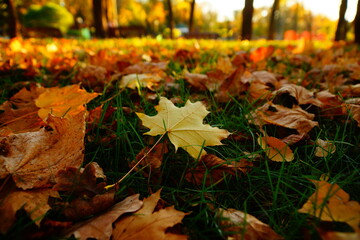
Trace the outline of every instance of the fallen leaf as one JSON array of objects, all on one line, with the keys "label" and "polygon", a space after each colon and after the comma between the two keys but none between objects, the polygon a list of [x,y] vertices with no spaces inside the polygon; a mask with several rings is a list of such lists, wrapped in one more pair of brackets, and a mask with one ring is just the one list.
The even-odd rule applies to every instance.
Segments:
[{"label": "fallen leaf", "polygon": [[[205,181],[206,186],[210,186],[212,183],[221,181],[227,174],[236,175],[236,172],[239,171],[245,174],[249,170],[245,167],[252,165],[251,164],[247,165],[238,163],[234,161],[234,163],[230,164],[226,161],[212,154],[207,154],[202,156],[200,160],[198,161],[197,166],[193,169],[189,169],[185,176],[188,181],[193,183],[197,185],[202,185],[204,182],[204,178],[206,178]],[[246,162],[248,161],[244,159]],[[237,164],[237,166],[234,165]]]},{"label": "fallen leaf", "polygon": [[107,240],[111,237],[113,230],[112,224],[122,215],[126,213],[134,212],[141,208],[143,204],[139,199],[139,194],[135,194],[126,198],[122,201],[116,204],[108,210],[100,215],[78,224],[73,227],[71,231],[67,236],[69,237],[73,235],[76,239],[85,240],[90,238],[100,240]]},{"label": "fallen leaf", "polygon": [[93,162],[85,166],[85,168],[81,169],[73,167],[68,167],[64,169],[59,170],[56,175],[55,178],[56,183],[53,187],[54,190],[59,191],[69,192],[70,194],[92,196],[98,194],[104,191],[104,187],[107,186],[105,182],[98,183],[97,180],[98,177],[105,178],[105,176],[102,170],[96,162]]},{"label": "fallen leaf", "polygon": [[328,231],[324,231],[318,230],[322,240],[359,240],[360,238],[360,231],[352,232],[340,232]]},{"label": "fallen leaf", "polygon": [[[142,162],[138,165],[146,168],[142,170],[143,175],[148,178],[149,174],[152,178],[157,178],[158,180],[160,173],[161,175],[161,169],[160,169],[163,159],[164,154],[168,153],[168,149],[167,144],[163,143],[160,143],[155,146],[155,148],[150,152],[149,153],[150,147],[146,147],[141,150],[137,155],[136,157],[136,161],[131,162],[130,166],[132,167],[133,166],[144,157],[145,154],[148,153],[147,155],[142,161]],[[139,166],[134,170],[139,170]]]},{"label": "fallen leaf", "polygon": [[29,91],[25,88],[22,89],[7,101],[3,103],[0,107],[0,111],[2,111],[0,114],[0,136],[7,136],[12,134],[27,132],[40,130],[38,129],[45,124],[39,117],[37,113],[39,109],[35,104],[35,100],[44,90],[44,88],[31,85]]},{"label": "fallen leaf", "polygon": [[123,218],[116,222],[113,232],[113,240],[130,240],[155,239],[162,240],[183,239],[183,240],[187,239],[187,235],[181,235],[168,232],[165,231],[176,224],[180,223],[186,214],[175,209],[174,206],[164,208],[154,212],[155,207],[160,199],[160,195],[161,189],[155,193],[151,195],[147,198],[143,200],[143,204],[142,208],[130,216]]},{"label": "fallen leaf", "polygon": [[0,153],[0,180],[11,175],[18,188],[27,189],[45,187],[55,183],[54,175],[60,170],[69,167],[79,167],[83,160],[84,154],[85,116],[85,110],[70,119],[49,116],[47,120],[49,127],[43,128],[38,131],[15,134],[0,139],[1,145],[5,150]]},{"label": "fallen leaf", "polygon": [[313,121],[315,115],[305,111],[298,106],[291,108],[284,107],[280,105],[276,105],[271,103],[267,103],[253,111],[248,115],[246,116],[249,122],[262,127],[267,124],[271,124],[291,129],[295,129],[300,135],[307,134],[313,127],[318,126],[317,122]]},{"label": "fallen leaf", "polygon": [[151,73],[155,74],[156,73],[161,75],[162,76],[163,71],[165,71],[167,67],[168,62],[156,62],[158,63],[150,62],[140,62],[135,64],[134,64],[126,68],[122,73],[126,75],[129,74],[136,74]]},{"label": "fallen leaf", "polygon": [[223,233],[227,238],[226,239],[240,240],[244,239],[249,240],[279,240],[283,238],[270,228],[270,226],[262,222],[253,216],[251,215],[235,209],[230,209],[232,208],[226,210],[219,208],[216,213],[217,218],[220,226]]},{"label": "fallen leaf", "polygon": [[152,89],[163,79],[157,74],[153,74],[145,73],[143,74],[130,74],[122,77],[119,87],[122,88],[129,87],[127,88],[133,89],[137,88],[139,89],[142,87],[146,87],[150,89]]},{"label": "fallen leaf", "polygon": [[51,88],[47,88],[35,101],[36,106],[40,108],[38,112],[39,116],[44,120],[48,117],[48,113],[57,117],[63,117],[74,116],[80,112],[85,111],[84,105],[99,95],[98,93],[87,93],[85,90],[81,89],[79,85],[70,85],[62,88],[56,87]]},{"label": "fallen leaf", "polygon": [[344,101],[346,102],[342,105],[344,113],[349,113],[352,118],[357,122],[359,127],[360,127],[360,98],[354,98]]},{"label": "fallen leaf", "polygon": [[209,113],[201,102],[192,103],[188,100],[184,107],[179,108],[174,105],[171,101],[164,97],[161,97],[159,103],[155,108],[158,112],[158,114],[154,116],[148,116],[142,113],[136,113],[138,117],[142,120],[144,126],[150,128],[150,131],[145,133],[145,134],[153,136],[167,134],[170,140],[174,145],[176,150],[180,147],[187,151],[193,158],[197,158],[206,154],[206,153],[202,148],[205,146],[213,146],[223,144],[219,141],[225,138],[230,134],[227,130],[220,129],[203,123],[203,118]]},{"label": "fallen leaf", "polygon": [[316,139],[315,144],[316,142],[315,156],[320,157],[326,157],[330,154],[334,153],[336,150],[335,144],[331,142],[320,139]]},{"label": "fallen leaf", "polygon": [[[292,103],[296,105],[303,105],[310,104],[315,106],[320,107],[323,105],[321,101],[316,98],[315,97],[314,93],[311,92],[305,88],[304,87],[292,84],[286,84],[272,94],[276,95],[275,96],[273,101],[275,104],[279,104],[284,106],[287,107],[292,108]],[[287,105],[291,104],[291,106]]]},{"label": "fallen leaf", "polygon": [[273,53],[275,49],[275,47],[271,45],[270,46],[266,46],[260,47],[256,49],[250,53],[250,59],[255,63],[256,63],[260,61],[264,60],[270,57]]},{"label": "fallen leaf", "polygon": [[265,152],[269,159],[273,161],[280,162],[285,161],[289,162],[295,159],[292,151],[283,141],[274,137],[266,136],[263,137],[259,136],[257,140],[258,143]]},{"label": "fallen leaf", "polygon": [[1,214],[0,223],[0,233],[5,234],[16,221],[16,212],[22,208],[28,213],[30,218],[34,221],[37,226],[40,226],[40,223],[47,211],[51,208],[48,204],[48,199],[50,196],[55,197],[59,197],[57,192],[47,188],[41,189],[35,189],[26,191],[18,190],[14,191],[7,195],[2,198],[0,202],[0,216]]},{"label": "fallen leaf", "polygon": [[344,222],[348,224],[355,230],[359,230],[360,218],[360,204],[356,201],[350,201],[349,194],[344,191],[336,184],[331,184],[325,181],[309,180],[314,183],[316,187],[315,192],[311,195],[307,201],[298,212],[312,215],[324,221],[331,221]]}]

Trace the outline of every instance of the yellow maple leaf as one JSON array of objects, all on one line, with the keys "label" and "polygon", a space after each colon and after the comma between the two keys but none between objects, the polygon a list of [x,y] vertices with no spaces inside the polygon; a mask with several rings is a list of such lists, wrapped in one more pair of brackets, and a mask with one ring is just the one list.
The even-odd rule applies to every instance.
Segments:
[{"label": "yellow maple leaf", "polygon": [[82,111],[86,111],[84,105],[100,94],[96,93],[89,93],[82,89],[81,90],[79,85],[70,85],[62,88],[56,87],[46,89],[35,101],[36,106],[40,108],[38,115],[44,120],[47,118],[49,113],[57,117],[73,116]]},{"label": "yellow maple leaf", "polygon": [[227,137],[230,133],[226,130],[211,126],[207,124],[203,124],[204,117],[209,113],[203,103],[200,102],[192,103],[188,100],[184,107],[179,108],[174,105],[171,101],[164,97],[161,97],[159,103],[155,108],[158,112],[158,114],[154,116],[148,116],[142,113],[136,113],[138,117],[142,120],[144,126],[150,128],[150,131],[145,133],[145,134],[153,136],[167,134],[170,140],[175,146],[176,150],[180,147],[187,151],[192,157],[197,158],[206,154],[206,153],[202,148],[205,146],[210,146],[221,145],[221,140]]}]

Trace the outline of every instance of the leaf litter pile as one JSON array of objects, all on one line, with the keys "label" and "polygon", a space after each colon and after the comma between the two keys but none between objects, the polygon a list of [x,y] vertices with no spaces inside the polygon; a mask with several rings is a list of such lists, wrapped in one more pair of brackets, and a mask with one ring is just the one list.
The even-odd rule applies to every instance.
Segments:
[{"label": "leaf litter pile", "polygon": [[1,41],[0,70],[2,103],[0,108],[0,231],[2,238],[15,239],[61,238],[94,239],[360,239],[359,173],[360,139],[360,52],[358,47],[339,42],[327,48],[317,48],[311,43],[262,42],[262,46],[255,43],[181,40],[160,42],[149,39],[115,40],[94,41],[13,39]]}]

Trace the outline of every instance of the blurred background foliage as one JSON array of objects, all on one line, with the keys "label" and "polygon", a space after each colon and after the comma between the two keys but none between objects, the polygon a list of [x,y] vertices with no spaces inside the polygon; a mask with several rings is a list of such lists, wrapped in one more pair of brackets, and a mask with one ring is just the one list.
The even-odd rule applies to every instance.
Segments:
[{"label": "blurred background foliage", "polygon": [[[12,25],[9,19],[11,3],[18,22],[17,31],[21,33],[22,27],[49,27],[58,28],[64,35],[70,28],[74,29],[89,28],[93,34],[99,37],[114,37],[109,29],[121,27],[142,26],[146,35],[157,36],[186,36],[190,28],[192,32],[203,33],[212,33],[224,39],[236,39],[243,38],[241,32],[244,11],[234,11],[233,19],[220,21],[216,12],[200,4],[196,4],[195,0],[71,0],[3,0],[0,4],[0,35],[7,35]],[[271,19],[272,7],[265,7],[254,9],[252,17],[251,39],[273,38],[278,39],[294,39],[306,36],[319,40],[330,40],[334,39],[338,21],[332,20],[322,15],[315,15],[303,6],[301,1],[276,0],[277,4],[273,17],[275,22],[272,36],[269,32],[269,23]],[[346,22],[342,24],[346,34],[339,40],[354,40],[354,23]],[[100,31],[96,30],[101,27]]]}]

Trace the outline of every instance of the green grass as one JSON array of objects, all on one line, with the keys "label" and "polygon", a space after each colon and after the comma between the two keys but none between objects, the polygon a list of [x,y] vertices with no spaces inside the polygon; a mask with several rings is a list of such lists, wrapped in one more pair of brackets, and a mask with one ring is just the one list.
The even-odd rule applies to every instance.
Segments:
[{"label": "green grass", "polygon": [[[256,140],[261,131],[257,127],[250,124],[245,116],[262,103],[260,102],[250,102],[248,98],[233,97],[226,103],[217,102],[212,92],[197,92],[181,78],[181,71],[186,67],[172,59],[168,65],[167,73],[177,78],[178,88],[164,90],[163,86],[156,91],[157,96],[182,99],[177,106],[182,106],[189,98],[191,101],[204,100],[210,113],[205,119],[205,123],[225,129],[235,134],[240,133],[246,136],[246,140],[237,140],[230,137],[223,141],[224,146],[206,147],[207,152],[229,161],[238,161],[248,157],[250,153],[260,155],[249,173],[233,176],[225,175],[223,180],[209,185],[204,182],[198,185],[187,181],[184,175],[197,163],[181,148],[177,152],[165,137],[161,142],[168,141],[169,152],[164,156],[159,177],[155,180],[142,175],[142,171],[132,172],[120,185],[117,195],[119,199],[139,192],[143,198],[162,188],[161,198],[169,205],[175,205],[176,209],[190,213],[183,220],[183,232],[193,239],[224,239],[224,233],[216,218],[214,208],[233,208],[251,214],[272,227],[275,231],[286,239],[303,239],[305,235],[313,239],[320,239],[316,229],[319,220],[297,212],[316,188],[308,179],[319,179],[322,174],[329,174],[331,182],[336,182],[350,195],[352,200],[360,201],[360,176],[359,172],[360,154],[360,140],[359,127],[348,115],[344,121],[318,117],[319,127],[315,127],[309,134],[309,140],[292,146],[296,159],[291,162],[273,162],[268,159]],[[103,104],[101,117],[99,123],[90,126],[86,137],[85,163],[96,161],[105,171],[109,184],[115,183],[130,170],[129,164],[145,146],[151,146],[160,136],[154,137],[143,135],[148,129],[144,128],[134,112],[143,112],[150,115],[156,114],[154,107],[159,99],[152,100],[146,97],[150,90],[143,88],[139,90],[121,89],[114,82],[104,89],[103,94],[88,105],[89,110]],[[21,71],[13,70],[4,77],[1,83],[1,102],[5,101],[15,92],[11,84],[18,82],[22,75]],[[310,144],[318,138],[334,141],[336,148],[336,152],[322,159],[314,155],[315,145]],[[15,238],[23,233],[23,219],[30,227],[29,218],[20,219],[8,235]],[[207,58],[212,63],[216,62],[217,53],[212,50],[205,51],[200,53],[200,64],[205,63]],[[289,75],[296,69],[310,70],[312,66],[307,64],[296,66],[291,64],[284,74]],[[265,130],[275,136],[279,129],[275,127],[269,127]],[[30,81],[43,82],[41,77]],[[114,112],[107,117],[109,110]],[[73,76],[67,72],[64,76]],[[268,63],[272,66],[271,58]]]}]

